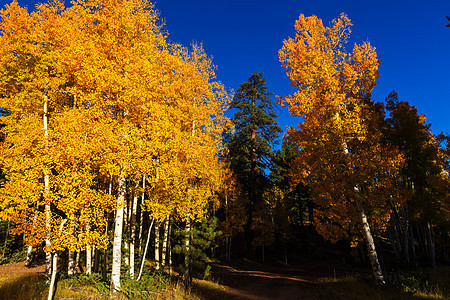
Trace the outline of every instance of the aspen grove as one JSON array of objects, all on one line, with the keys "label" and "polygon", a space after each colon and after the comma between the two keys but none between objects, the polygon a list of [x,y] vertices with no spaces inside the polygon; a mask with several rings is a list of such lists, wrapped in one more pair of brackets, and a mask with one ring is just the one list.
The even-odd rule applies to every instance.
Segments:
[{"label": "aspen grove", "polygon": [[[58,1],[38,5],[31,15],[15,1],[1,11],[0,67],[1,71],[1,106],[9,112],[3,119],[4,140],[1,151],[1,163],[7,179],[1,191],[1,217],[15,223],[14,233],[23,235],[30,248],[45,241],[48,276],[56,272],[56,260],[50,258],[63,250],[70,250],[69,258],[73,260],[75,252],[86,250],[87,272],[91,272],[90,263],[93,249],[105,249],[109,246],[108,231],[114,231],[111,277],[111,291],[120,290],[122,256],[127,256],[126,264],[130,267],[129,276],[134,276],[134,260],[137,206],[156,222],[172,219],[190,222],[202,217],[221,179],[221,167],[217,155],[221,150],[221,134],[228,122],[223,113],[229,98],[222,85],[215,80],[214,67],[200,46],[194,45],[191,50],[169,42],[158,24],[157,14],[150,3],[139,0],[107,1],[74,1],[69,9]],[[125,242],[122,234],[129,229],[132,237]],[[114,228],[107,227],[114,211]],[[128,244],[123,248],[131,252],[122,254],[122,243]],[[169,229],[165,226],[165,244]]]}]

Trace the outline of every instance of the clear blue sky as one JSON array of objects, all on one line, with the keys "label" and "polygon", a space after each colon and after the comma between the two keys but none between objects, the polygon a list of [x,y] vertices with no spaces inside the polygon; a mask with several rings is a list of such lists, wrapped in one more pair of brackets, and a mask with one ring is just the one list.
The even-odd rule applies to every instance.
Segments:
[{"label": "clear blue sky", "polygon": [[[237,89],[240,83],[244,81],[254,72],[264,72],[270,90],[276,95],[284,95],[294,92],[279,62],[277,52],[281,48],[283,40],[294,34],[294,23],[300,14],[308,16],[314,14],[321,18],[327,24],[342,12],[346,13],[354,24],[350,45],[368,40],[376,49],[382,61],[380,69],[381,76],[373,93],[373,100],[382,101],[392,89],[397,91],[401,100],[406,100],[426,116],[435,135],[441,131],[450,132],[449,120],[450,106],[450,29],[447,25],[446,15],[450,15],[450,0],[407,1],[403,0],[356,1],[284,0],[270,1],[258,0],[231,0],[223,1],[207,0],[159,0],[154,3],[166,25],[170,40],[187,46],[193,41],[202,43],[208,55],[212,56],[217,69],[218,79],[223,82],[227,89]],[[280,116],[278,121],[283,129],[287,126],[295,125],[300,121],[290,116],[287,110],[278,106],[277,110]],[[31,11],[37,0],[18,0],[21,6],[27,5]],[[0,0],[2,6],[10,1]]]}]

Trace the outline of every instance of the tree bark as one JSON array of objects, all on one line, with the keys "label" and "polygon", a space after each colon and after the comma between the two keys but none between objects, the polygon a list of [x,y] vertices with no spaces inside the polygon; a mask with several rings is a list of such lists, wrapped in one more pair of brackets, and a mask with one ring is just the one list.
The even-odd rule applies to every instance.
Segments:
[{"label": "tree bark", "polygon": [[[46,246],[45,254],[46,258],[46,275],[48,280],[50,280],[52,272],[52,255],[50,251],[51,245],[50,239],[51,227],[51,212],[50,199],[49,172],[47,162],[46,160],[44,163],[44,196],[45,204],[46,228],[46,238],[45,242]],[[44,136],[45,141],[46,145],[46,156],[48,156],[48,121],[48,108],[47,87],[44,96],[44,112],[43,116]]]},{"label": "tree bark", "polygon": [[[130,250],[129,254],[130,278],[134,279],[135,258],[135,246],[136,224],[136,218],[137,208],[138,198],[137,193],[134,194],[131,210],[130,231]],[[137,183],[136,188],[139,187]]]},{"label": "tree bark", "polygon": [[100,253],[97,246],[96,248],[95,244],[93,247],[93,254],[94,260],[93,271],[94,273],[98,273],[99,269],[99,257]]},{"label": "tree bark", "polygon": [[159,220],[155,220],[155,241],[154,239],[155,254],[154,258],[155,262],[155,269],[158,270],[160,269],[160,231]]},{"label": "tree bark", "polygon": [[363,205],[362,205],[359,193],[359,188],[355,186],[355,196],[361,220],[363,232],[364,234],[369,258],[371,263],[374,276],[376,281],[380,284],[384,285],[385,281],[382,272],[375,246],[371,231]]},{"label": "tree bark", "polygon": [[68,253],[68,274],[69,276],[73,276],[75,273],[75,263],[74,261],[75,257],[75,252],[69,250]]},{"label": "tree bark", "polygon": [[53,267],[52,268],[51,277],[48,295],[47,299],[50,300],[52,300],[54,295],[54,288],[56,279],[57,267],[57,253],[52,253],[52,263]]},{"label": "tree bark", "polygon": [[31,244],[29,247],[28,245],[27,251],[27,255],[26,259],[25,266],[29,267],[32,261],[32,251],[33,247]]},{"label": "tree bark", "polygon": [[[48,295],[48,300],[52,300],[54,295],[54,288],[56,279],[57,267],[57,260],[58,256],[57,252],[53,252],[55,253],[52,253],[52,270],[50,283]],[[61,234],[63,227],[67,220],[68,219],[64,219],[61,223],[60,225],[59,232],[57,233]]]},{"label": "tree bark", "polygon": [[130,241],[129,240],[129,226],[130,216],[129,214],[130,208],[128,204],[128,200],[125,192],[124,199],[124,216],[123,221],[124,219],[123,230],[123,237],[122,241],[124,250],[123,258],[125,266],[129,269],[130,265],[129,248]]},{"label": "tree bark", "polygon": [[118,179],[118,191],[117,204],[119,208],[116,210],[115,227],[113,245],[113,257],[111,277],[110,291],[113,293],[120,290],[120,286],[121,254],[122,238],[122,234],[124,218],[124,207],[126,188],[126,180],[123,174],[123,169]]},{"label": "tree bark", "polygon": [[185,263],[184,278],[184,282],[186,286],[189,286],[191,282],[190,261],[190,254],[191,226],[191,220],[189,215],[186,221],[186,226],[185,228],[186,232],[185,243],[185,260],[184,265]]},{"label": "tree bark", "polygon": [[169,274],[171,275],[173,274],[172,263],[172,251],[171,234],[171,223],[169,223],[168,232],[168,254]]},{"label": "tree bark", "polygon": [[161,264],[163,268],[163,270],[166,264],[166,258],[168,246],[168,242],[169,234],[168,236],[169,230],[170,216],[168,215],[167,214],[164,226],[164,233],[163,238]]},{"label": "tree bark", "polygon": [[[139,252],[143,253],[142,252],[142,248],[143,242],[142,244],[143,238],[142,239],[143,231],[144,211],[141,206],[140,213],[139,232],[138,236],[139,244]],[[146,176],[146,174],[144,174],[143,177],[142,188],[143,190],[141,200],[141,205],[144,205],[145,195]]]},{"label": "tree bark", "polygon": [[86,245],[86,274],[89,275],[92,273],[92,256],[91,245],[87,244],[89,245]]},{"label": "tree bark", "polygon": [[152,226],[153,226],[155,219],[152,219],[152,221],[149,228],[147,236],[147,240],[146,244],[144,248],[144,252],[142,257],[140,269],[138,277],[136,280],[139,281],[142,275],[143,269],[145,263],[146,257],[147,252],[150,239]]}]

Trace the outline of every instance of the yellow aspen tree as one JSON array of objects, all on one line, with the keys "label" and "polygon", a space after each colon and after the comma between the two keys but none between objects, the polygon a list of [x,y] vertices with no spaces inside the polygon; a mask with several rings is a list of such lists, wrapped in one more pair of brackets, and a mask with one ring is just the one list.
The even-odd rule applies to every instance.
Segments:
[{"label": "yellow aspen tree", "polygon": [[378,283],[384,284],[384,279],[382,274],[369,223],[383,230],[390,216],[390,209],[387,203],[391,196],[402,204],[402,200],[394,179],[402,162],[401,155],[392,147],[383,143],[382,134],[382,123],[384,115],[379,107],[369,99],[379,74],[378,70],[379,62],[375,49],[369,43],[355,44],[351,53],[346,52],[345,45],[350,35],[352,23],[344,13],[338,18],[333,20],[329,27],[325,27],[317,16],[306,17],[301,14],[295,25],[295,36],[284,41],[279,57],[288,76],[292,81],[291,85],[299,89],[293,94],[280,99],[280,103],[287,106],[292,115],[304,118],[297,129],[289,130],[289,138],[297,147],[299,153],[292,166],[291,173],[293,181],[303,180],[312,186],[312,197],[316,204],[315,221],[317,231],[329,240],[335,241],[341,238],[350,238],[353,246],[363,237],[366,243],[374,275]]},{"label": "yellow aspen tree", "polygon": [[[51,268],[50,252],[52,247],[50,240],[52,225],[50,178],[51,158],[48,145],[49,133],[49,114],[57,110],[63,105],[66,98],[63,87],[68,81],[68,75],[60,59],[63,54],[66,43],[64,32],[64,18],[62,14],[64,8],[61,2],[55,1],[48,4],[41,4],[36,7],[36,11],[30,15],[14,1],[1,11],[1,33],[0,50],[2,57],[0,62],[2,75],[1,92],[4,96],[1,101],[1,105],[11,113],[6,121],[7,125],[13,131],[14,119],[41,119],[41,126],[29,129],[35,132],[40,128],[40,134],[27,137],[29,142],[31,137],[36,144],[33,150],[24,148],[24,144],[19,145],[26,153],[29,159],[35,161],[36,167],[32,169],[36,174],[30,178],[25,175],[21,180],[39,181],[39,176],[43,177],[43,187],[39,191],[35,189],[26,191],[33,194],[35,200],[41,193],[45,215],[45,222],[43,227],[35,226],[33,228],[44,228],[46,236],[46,264],[47,276],[50,276]],[[18,157],[10,156],[13,152],[6,150],[5,156],[17,161]],[[9,188],[19,183],[16,179],[11,178]],[[37,122],[33,120],[32,125],[38,126]],[[12,175],[16,170],[11,169],[10,174]],[[35,221],[40,221],[39,216]],[[19,167],[27,169],[27,166]],[[33,235],[38,236],[35,231]],[[17,230],[21,230],[20,225]]]}]

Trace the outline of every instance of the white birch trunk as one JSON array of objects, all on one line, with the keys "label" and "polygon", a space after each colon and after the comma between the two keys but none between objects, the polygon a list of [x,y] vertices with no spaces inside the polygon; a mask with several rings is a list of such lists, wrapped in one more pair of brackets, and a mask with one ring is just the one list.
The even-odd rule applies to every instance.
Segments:
[{"label": "white birch trunk", "polygon": [[124,262],[128,269],[129,270],[130,263],[129,250],[129,241],[128,237],[129,229],[130,213],[129,215],[130,210],[127,199],[126,195],[125,194],[124,201],[124,209],[123,234],[127,237],[123,239],[124,257]]},{"label": "white birch trunk", "polygon": [[25,264],[25,266],[29,266],[31,264],[32,258],[32,252],[33,246],[31,245],[27,247],[27,256]]},{"label": "white birch trunk", "polygon": [[[49,172],[47,162],[44,162],[44,195],[45,205],[46,229],[46,238],[45,242],[46,246],[45,254],[46,258],[46,276],[49,281],[51,276],[52,270],[52,256],[50,250],[51,244],[50,240],[51,224],[50,225],[51,219],[51,210],[49,196],[50,189],[49,184]],[[48,104],[47,91],[46,89],[44,96],[43,120],[44,132],[44,137],[47,149],[48,131]],[[45,150],[48,151],[48,149]]]},{"label": "white birch trunk", "polygon": [[73,276],[75,273],[75,264],[74,260],[75,252],[69,250],[68,255],[68,274],[69,276]]},{"label": "white birch trunk", "polygon": [[160,269],[160,231],[159,220],[156,220],[155,223],[155,258],[154,256],[155,264],[155,269],[158,270]]},{"label": "white birch trunk", "polygon": [[48,295],[47,300],[53,300],[55,281],[56,281],[57,265],[57,253],[55,253],[51,254],[51,255],[53,259],[52,260],[53,269],[52,267],[51,277]]},{"label": "white birch trunk", "polygon": [[89,245],[86,245],[86,273],[87,275],[91,275],[92,273],[92,252],[91,245],[87,244]]},{"label": "white birch trunk", "polygon": [[186,229],[185,248],[185,259],[184,282],[186,286],[189,286],[191,282],[190,265],[190,249],[191,229],[191,220],[189,214],[186,220],[186,224],[185,231]]},{"label": "white birch trunk", "polygon": [[[131,210],[130,231],[130,250],[129,254],[130,278],[134,279],[135,258],[135,246],[136,224],[136,220],[137,206],[138,200],[137,193],[134,194]],[[138,185],[137,183],[136,187],[137,189]]]},{"label": "white birch trunk", "polygon": [[[56,281],[57,267],[57,260],[58,256],[57,252],[53,253],[52,254],[52,270],[50,283],[48,295],[48,300],[53,300],[55,281]],[[59,230],[59,234],[61,234],[63,227],[67,220],[68,219],[65,219],[61,222]]]},{"label": "white birch trunk", "polygon": [[169,274],[171,275],[173,274],[172,263],[172,253],[171,236],[171,223],[169,223],[168,232],[168,256]]},{"label": "white birch trunk", "polygon": [[126,188],[126,180],[123,174],[123,169],[118,179],[118,193],[117,202],[118,208],[116,212],[115,223],[113,246],[113,257],[111,277],[110,291],[114,293],[115,292],[120,290],[120,286],[121,254],[122,234],[124,218],[124,207]]},{"label": "white birch trunk", "polygon": [[168,244],[168,237],[169,229],[170,217],[168,214],[166,217],[164,228],[164,232],[162,248],[162,253],[161,264],[163,268],[165,267],[166,263],[166,259]]},{"label": "white birch trunk", "polygon": [[[361,193],[358,186],[354,186],[353,188],[355,195],[355,199],[360,217],[362,225],[363,233],[365,237],[366,244],[368,252],[369,259],[371,263],[374,276],[377,283],[384,285],[385,283],[375,246],[373,238],[367,218],[364,207],[361,201]],[[343,139],[342,143],[344,152],[350,171],[353,171],[351,160],[349,156],[349,151],[346,143]],[[337,118],[340,119],[339,113],[337,113]]]},{"label": "white birch trunk", "polygon": [[356,187],[354,188],[356,199],[357,205],[361,220],[366,243],[369,257],[371,263],[374,276],[377,282],[384,285],[385,281],[382,272],[375,247],[375,245],[367,218],[364,208],[361,202],[359,189]]},{"label": "white birch trunk", "polygon": [[146,257],[147,252],[150,239],[151,234],[151,230],[154,222],[154,219],[152,219],[152,221],[148,231],[147,240],[144,250],[144,253],[142,257],[140,269],[138,277],[136,280],[139,281],[142,275],[143,269],[145,263]]},{"label": "white birch trunk", "polygon": [[144,173],[143,178],[142,186],[143,190],[141,200],[141,206],[139,224],[139,232],[138,236],[139,244],[139,252],[142,252],[143,239],[142,234],[143,236],[143,211],[142,206],[144,205],[145,195],[146,173],[145,175]]}]

